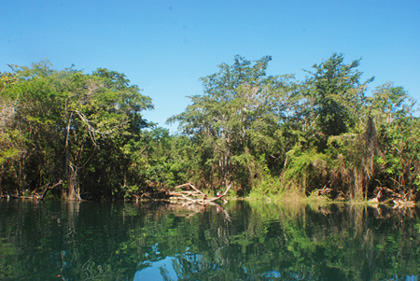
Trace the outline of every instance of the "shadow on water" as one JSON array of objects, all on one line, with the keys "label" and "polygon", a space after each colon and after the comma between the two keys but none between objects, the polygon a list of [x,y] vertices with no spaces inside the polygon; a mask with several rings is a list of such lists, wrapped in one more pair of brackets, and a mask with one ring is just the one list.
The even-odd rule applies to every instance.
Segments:
[{"label": "shadow on water", "polygon": [[152,203],[66,202],[49,202],[41,203],[22,201],[0,201],[0,280],[418,280],[420,259],[420,230],[419,209],[391,209],[383,206],[373,207],[357,205],[326,205],[322,206],[298,204],[293,205],[269,204],[257,201],[242,201],[229,203],[223,207],[194,205],[186,206]]}]

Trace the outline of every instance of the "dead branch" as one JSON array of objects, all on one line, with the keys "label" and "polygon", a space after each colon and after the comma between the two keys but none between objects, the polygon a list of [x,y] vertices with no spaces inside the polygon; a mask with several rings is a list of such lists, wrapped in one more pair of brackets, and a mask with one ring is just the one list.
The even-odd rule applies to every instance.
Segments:
[{"label": "dead branch", "polygon": [[231,184],[229,184],[229,185],[225,191],[220,195],[217,197],[213,197],[206,200],[210,202],[215,201],[219,199],[222,199],[227,194],[231,187]]},{"label": "dead branch", "polygon": [[40,200],[44,200],[45,196],[46,196],[47,192],[62,184],[63,181],[61,180],[60,179],[57,183],[51,186],[48,186],[43,192],[40,198]]},{"label": "dead branch", "polygon": [[202,195],[204,195],[204,193],[195,187],[193,184],[189,183],[184,183],[186,184],[179,185],[174,188],[177,189],[185,187],[189,187],[191,188]]}]

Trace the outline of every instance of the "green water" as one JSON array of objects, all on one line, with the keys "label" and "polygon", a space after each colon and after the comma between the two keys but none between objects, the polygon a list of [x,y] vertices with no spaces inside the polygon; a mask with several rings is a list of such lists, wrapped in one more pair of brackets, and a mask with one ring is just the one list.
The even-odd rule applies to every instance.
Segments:
[{"label": "green water", "polygon": [[279,205],[254,202],[230,202],[223,209],[212,206],[198,206],[182,207],[178,205],[95,202],[70,203],[58,202],[34,203],[30,201],[0,201],[0,280],[411,280],[420,280],[420,210],[379,208],[344,205],[333,205],[324,207]]}]

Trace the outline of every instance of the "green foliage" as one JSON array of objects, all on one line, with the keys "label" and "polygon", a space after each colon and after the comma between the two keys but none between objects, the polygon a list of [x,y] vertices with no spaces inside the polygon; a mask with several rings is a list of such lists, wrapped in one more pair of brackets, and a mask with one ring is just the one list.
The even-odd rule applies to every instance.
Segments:
[{"label": "green foliage", "polygon": [[284,177],[286,181],[292,181],[296,186],[300,187],[300,191],[308,195],[313,189],[322,188],[325,181],[326,174],[328,170],[328,164],[329,158],[324,154],[313,151],[303,151],[301,146],[297,145],[290,151],[286,154],[288,162],[284,172]]},{"label": "green foliage", "polygon": [[313,67],[315,71],[313,73],[309,72],[312,76],[307,82],[309,88],[307,96],[309,100],[312,100],[315,118],[321,132],[326,136],[337,135],[348,132],[356,125],[357,119],[360,115],[359,111],[363,110],[364,94],[366,88],[366,84],[373,80],[372,78],[363,83],[358,82],[362,74],[355,68],[359,66],[360,60],[356,60],[349,64],[344,64],[344,57],[340,54],[333,54],[329,59],[318,65],[316,63]]},{"label": "green foliage", "polygon": [[[72,67],[59,71],[52,69],[49,62],[42,62],[28,67],[12,66],[12,73],[2,74],[3,87],[0,93],[2,98],[2,112],[9,113],[1,117],[1,144],[4,152],[13,152],[14,156],[20,154],[19,158],[14,157],[14,162],[8,164],[14,167],[15,184],[21,188],[28,187],[33,190],[54,184],[60,180],[64,181],[62,193],[70,199],[80,198],[82,192],[86,197],[110,194],[107,187],[101,184],[111,178],[120,177],[120,182],[123,178],[122,172],[129,163],[122,161],[123,156],[119,147],[123,145],[131,139],[139,138],[140,129],[146,125],[139,112],[152,107],[150,98],[141,95],[137,86],[131,86],[123,74],[103,69],[99,69],[91,75],[82,73]],[[112,171],[108,164],[115,161],[118,168]],[[4,168],[0,177],[8,176]],[[3,149],[9,145],[9,150]],[[108,149],[108,153],[101,152]]]},{"label": "green foliage", "polygon": [[419,183],[420,163],[419,153],[420,149],[420,143],[419,139],[420,131],[419,127],[420,123],[419,119],[413,115],[415,103],[407,94],[403,87],[395,86],[390,82],[377,88],[373,93],[373,97],[369,100],[371,113],[377,123],[378,131],[378,142],[382,152],[374,159],[380,168],[378,179],[383,184],[392,187],[396,193],[401,193],[405,198],[414,199],[419,191],[420,187]]},{"label": "green foliage", "polygon": [[[412,114],[413,103],[401,87],[396,87],[388,83],[375,90],[372,97],[366,95],[368,83],[374,78],[361,82],[361,72],[357,70],[360,60],[346,64],[342,54],[333,54],[329,59],[313,66],[313,71],[307,71],[310,76],[302,82],[292,80],[293,76],[267,76],[266,71],[270,57],[265,57],[253,63],[236,55],[233,65],[221,64],[217,73],[203,78],[204,94],[191,97],[192,104],[188,106],[185,112],[173,117],[171,121],[179,121],[181,130],[193,139],[200,159],[194,169],[205,182],[201,185],[214,187],[232,182],[238,195],[249,193],[255,196],[272,196],[290,189],[295,189],[308,195],[315,194],[317,189],[328,190],[331,197],[350,197],[358,200],[373,195],[374,190],[381,185],[394,186],[397,193],[417,190],[418,176],[417,141],[413,140],[410,149],[405,148],[409,135],[403,136],[402,132],[415,132],[412,136],[418,139],[416,120]],[[407,125],[407,131],[400,129]],[[383,137],[385,130],[387,139]]]},{"label": "green foliage", "polygon": [[69,199],[114,197],[123,198],[155,192],[190,181],[210,194],[232,184],[232,192],[239,196],[275,197],[288,192],[315,196],[324,195],[333,198],[369,199],[386,187],[390,196],[416,201],[420,191],[420,122],[414,109],[415,103],[402,87],[387,83],[377,88],[369,96],[367,86],[372,79],[361,82],[362,73],[357,69],[361,59],[346,63],[342,54],[334,54],[329,58],[314,66],[305,80],[297,82],[292,75],[267,75],[270,55],[253,62],[236,55],[232,64],[221,63],[216,73],[201,78],[204,93],[190,97],[191,103],[184,112],[170,118],[169,122],[179,122],[181,134],[171,135],[168,130],[154,126],[143,118],[142,111],[153,108],[151,100],[123,74],[100,67],[89,75],[72,67],[57,71],[47,60],[27,67],[11,65],[11,72],[0,73],[0,193],[22,194],[24,190],[39,192],[58,182],[64,182],[60,187],[61,195]]},{"label": "green foliage", "polygon": [[202,147],[200,154],[202,166],[198,167],[206,182],[215,187],[233,182],[238,193],[248,192],[254,183],[254,179],[260,172],[257,164],[258,154],[265,153],[274,141],[273,136],[276,127],[269,126],[279,122],[282,114],[279,110],[280,104],[288,87],[289,76],[268,76],[265,72],[272,57],[265,57],[253,63],[237,55],[232,65],[220,64],[218,73],[202,78],[204,90],[204,94],[191,97],[192,104],[187,107],[186,111],[172,118],[180,122],[180,127],[184,133],[190,135],[197,141],[197,145]]}]

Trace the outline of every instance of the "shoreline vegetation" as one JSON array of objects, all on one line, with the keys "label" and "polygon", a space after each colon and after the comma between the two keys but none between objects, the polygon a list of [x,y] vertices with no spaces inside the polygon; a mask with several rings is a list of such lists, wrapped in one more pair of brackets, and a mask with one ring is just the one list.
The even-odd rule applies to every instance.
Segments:
[{"label": "shoreline vegetation", "polygon": [[[214,206],[219,207],[220,210],[223,210],[224,205],[231,201],[244,201],[251,202],[256,201],[275,204],[296,205],[307,205],[323,207],[330,205],[342,204],[352,206],[363,206],[377,208],[381,206],[396,209],[402,209],[419,207],[420,206],[418,202],[410,201],[401,201],[390,198],[383,201],[372,200],[372,199],[359,201],[347,199],[341,199],[339,200],[331,199],[325,196],[313,195],[307,196],[303,194],[297,194],[294,192],[289,192],[273,197],[261,196],[253,197],[249,196],[243,197],[232,196],[210,197],[206,195],[196,194],[197,197],[193,197],[187,196],[187,198],[178,195],[178,191],[175,196],[173,192],[168,192],[167,198],[153,198],[137,196],[122,198],[108,198],[112,200],[120,200],[126,202],[144,203],[153,202],[159,203],[157,202],[186,206],[200,206],[204,207],[209,206]],[[14,200],[30,200],[36,202],[41,202],[45,200],[40,197],[36,196],[30,196],[2,195],[0,198],[0,202],[3,200],[7,201]],[[59,198],[50,198],[47,200],[56,200]],[[87,200],[85,200],[75,200],[79,202]],[[183,191],[187,193],[192,193],[189,191]],[[101,198],[100,200],[109,200],[107,199]],[[90,199],[89,201],[95,201],[95,199]]]},{"label": "shoreline vegetation", "polygon": [[253,62],[236,55],[232,64],[220,63],[218,72],[202,78],[203,93],[189,97],[191,101],[184,112],[169,118],[167,122],[179,124],[179,132],[172,134],[143,117],[142,112],[153,109],[152,99],[142,93],[139,86],[132,84],[124,74],[103,68],[87,74],[72,67],[56,71],[47,60],[28,67],[10,65],[10,71],[0,73],[0,198],[87,200],[115,199],[134,200],[175,200],[201,204],[219,202],[225,198],[263,199],[268,201],[343,202],[370,204],[386,204],[398,207],[412,207],[420,200],[420,121],[416,103],[403,87],[388,82],[371,90],[368,86],[374,77],[362,81],[362,74],[358,69],[361,59],[346,63],[342,54],[334,54],[306,71],[307,77],[300,82],[292,75],[268,75],[269,55]]}]

